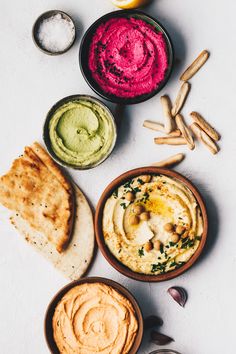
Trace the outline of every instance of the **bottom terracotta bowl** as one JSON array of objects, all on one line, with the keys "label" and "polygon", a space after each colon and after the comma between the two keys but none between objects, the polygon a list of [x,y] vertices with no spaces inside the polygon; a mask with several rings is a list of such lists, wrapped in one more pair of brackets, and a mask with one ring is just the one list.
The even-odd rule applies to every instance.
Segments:
[{"label": "bottom terracotta bowl", "polygon": [[79,280],[72,282],[65,286],[60,290],[56,294],[51,301],[46,311],[44,325],[44,331],[47,344],[49,349],[51,353],[56,354],[60,354],[60,353],[54,340],[53,336],[52,319],[57,305],[64,295],[70,290],[76,286],[86,283],[102,283],[106,285],[110,286],[117,291],[131,302],[135,311],[136,318],[138,322],[138,330],[133,344],[131,350],[130,348],[129,354],[133,354],[137,353],[142,341],[143,333],[143,318],[142,313],[137,301],[131,293],[125,288],[121,285],[114,281],[106,278],[98,277],[89,277],[87,278],[83,278]]},{"label": "bottom terracotta bowl", "polygon": [[[131,170],[122,174],[111,182],[104,191],[97,205],[95,216],[95,232],[98,245],[102,253],[109,263],[117,270],[124,275],[133,279],[141,281],[154,282],[158,282],[168,280],[177,277],[186,271],[196,262],[203,250],[206,241],[208,229],[208,219],[205,204],[201,195],[195,186],[184,176],[174,171],[166,169],[150,166],[152,167],[144,167]],[[193,194],[199,205],[202,216],[203,224],[203,231],[199,246],[193,255],[185,264],[178,268],[168,272],[161,274],[152,275],[135,272],[124,265],[115,258],[105,243],[102,226],[103,212],[106,201],[119,186],[131,179],[140,175],[148,175],[146,174],[155,175],[161,174],[177,180],[187,187]]]}]

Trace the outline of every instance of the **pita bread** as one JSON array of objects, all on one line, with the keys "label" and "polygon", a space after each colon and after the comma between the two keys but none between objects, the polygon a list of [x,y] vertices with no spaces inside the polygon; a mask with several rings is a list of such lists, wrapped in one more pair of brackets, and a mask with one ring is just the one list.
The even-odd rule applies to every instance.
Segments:
[{"label": "pita bread", "polygon": [[94,237],[93,216],[89,205],[85,197],[78,187],[74,186],[75,193],[76,207],[75,221],[73,233],[69,245],[63,253],[59,254],[45,236],[31,227],[20,215],[13,214],[10,219],[12,223],[30,245],[47,259],[60,271],[68,278],[72,280],[75,280],[81,277],[87,269],[93,257],[94,247]]},{"label": "pita bread", "polygon": [[45,151],[38,143],[34,143],[31,147],[26,147],[23,155],[14,161],[9,172],[0,178],[0,203],[10,210],[14,211],[29,224],[29,227],[44,234],[48,240],[52,243],[58,252],[60,253],[65,249],[69,242],[73,227],[75,206],[73,189],[71,185],[64,176],[59,168]]}]

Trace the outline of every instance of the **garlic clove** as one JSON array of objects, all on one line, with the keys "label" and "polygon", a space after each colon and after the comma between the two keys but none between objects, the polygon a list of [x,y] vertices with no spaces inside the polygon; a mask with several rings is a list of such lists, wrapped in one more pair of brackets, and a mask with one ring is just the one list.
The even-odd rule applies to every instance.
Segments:
[{"label": "garlic clove", "polygon": [[168,336],[158,332],[154,330],[151,333],[151,342],[155,343],[156,344],[162,346],[160,345],[165,345],[170,343],[175,340],[174,339]]},{"label": "garlic clove", "polygon": [[167,290],[167,291],[171,296],[180,306],[184,307],[187,300],[187,293],[185,289],[181,287],[172,287]]},{"label": "garlic clove", "polygon": [[163,321],[160,317],[153,315],[151,315],[149,316],[144,319],[144,328],[145,330],[148,329],[158,326],[162,326],[163,325]]}]

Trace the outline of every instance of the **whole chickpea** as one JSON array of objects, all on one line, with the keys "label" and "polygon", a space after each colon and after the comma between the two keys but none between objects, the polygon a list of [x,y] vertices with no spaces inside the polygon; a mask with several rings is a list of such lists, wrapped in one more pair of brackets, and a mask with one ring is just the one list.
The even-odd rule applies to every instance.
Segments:
[{"label": "whole chickpea", "polygon": [[174,227],[173,223],[166,223],[164,226],[164,230],[168,232],[173,232],[174,231]]},{"label": "whole chickpea", "polygon": [[177,233],[173,233],[170,237],[170,241],[176,243],[179,241],[180,237]]},{"label": "whole chickpea", "polygon": [[152,250],[153,248],[153,243],[150,241],[149,241],[145,243],[144,246],[144,250],[148,252]]},{"label": "whole chickpea", "polygon": [[178,225],[175,230],[176,233],[180,235],[182,235],[186,230],[186,228],[184,226]]},{"label": "whole chickpea", "polygon": [[189,233],[189,237],[192,241],[193,240],[195,236],[195,233],[192,229]]},{"label": "whole chickpea", "polygon": [[149,220],[150,218],[150,213],[148,212],[144,212],[140,214],[140,220],[145,221]]},{"label": "whole chickpea", "polygon": [[129,219],[130,226],[131,225],[138,225],[140,220],[138,216],[136,215],[131,215]]},{"label": "whole chickpea", "polygon": [[125,199],[129,201],[133,201],[135,198],[135,197],[134,193],[130,192],[127,192],[125,195]]},{"label": "whole chickpea", "polygon": [[161,241],[157,240],[155,240],[153,244],[154,244],[154,249],[158,251],[160,250],[162,242],[161,244]]},{"label": "whole chickpea", "polygon": [[135,214],[138,215],[139,215],[143,212],[144,212],[145,209],[144,206],[140,205],[141,204],[138,204],[134,205],[132,209]]},{"label": "whole chickpea", "polygon": [[145,183],[146,183],[150,182],[151,178],[151,176],[149,175],[143,175],[140,179]]}]

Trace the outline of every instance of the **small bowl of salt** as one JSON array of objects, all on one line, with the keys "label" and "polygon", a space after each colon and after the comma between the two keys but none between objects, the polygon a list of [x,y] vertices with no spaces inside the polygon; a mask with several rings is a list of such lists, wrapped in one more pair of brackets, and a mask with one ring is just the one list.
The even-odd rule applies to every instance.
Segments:
[{"label": "small bowl of salt", "polygon": [[74,43],[76,35],[76,31],[74,22],[70,16],[66,13],[62,11],[58,10],[52,10],[44,13],[39,16],[35,22],[33,26],[32,33],[33,39],[35,44],[40,50],[49,55],[57,55],[62,54],[68,51]]}]

